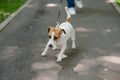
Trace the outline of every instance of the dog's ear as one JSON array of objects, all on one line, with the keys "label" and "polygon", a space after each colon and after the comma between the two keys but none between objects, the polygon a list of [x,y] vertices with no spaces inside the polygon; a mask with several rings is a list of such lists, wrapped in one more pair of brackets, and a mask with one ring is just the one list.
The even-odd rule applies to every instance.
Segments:
[{"label": "dog's ear", "polygon": [[64,29],[63,28],[62,30],[65,35],[66,33]]},{"label": "dog's ear", "polygon": [[50,32],[51,27],[48,27],[48,32]]}]

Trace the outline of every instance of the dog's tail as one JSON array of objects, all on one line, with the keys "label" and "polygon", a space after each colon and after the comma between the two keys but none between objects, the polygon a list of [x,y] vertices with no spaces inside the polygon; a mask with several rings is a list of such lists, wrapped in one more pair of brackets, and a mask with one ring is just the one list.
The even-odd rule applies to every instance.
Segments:
[{"label": "dog's tail", "polygon": [[65,7],[65,12],[66,10],[67,16],[66,21],[69,22],[71,22],[71,16],[69,12],[68,7]]}]

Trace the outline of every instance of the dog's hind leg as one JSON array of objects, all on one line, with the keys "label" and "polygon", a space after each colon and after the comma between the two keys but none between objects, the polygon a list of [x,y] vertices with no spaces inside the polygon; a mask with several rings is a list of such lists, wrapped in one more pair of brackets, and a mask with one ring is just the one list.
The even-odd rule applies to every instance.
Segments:
[{"label": "dog's hind leg", "polygon": [[75,40],[75,31],[73,30],[71,35],[72,45],[72,49],[76,49]]}]

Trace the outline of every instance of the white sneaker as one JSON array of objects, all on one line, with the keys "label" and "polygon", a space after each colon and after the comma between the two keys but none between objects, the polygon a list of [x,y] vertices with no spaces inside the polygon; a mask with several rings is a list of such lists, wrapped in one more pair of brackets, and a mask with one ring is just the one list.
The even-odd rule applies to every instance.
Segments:
[{"label": "white sneaker", "polygon": [[78,8],[83,8],[83,5],[81,0],[75,0],[75,3]]},{"label": "white sneaker", "polygon": [[71,15],[75,15],[76,13],[75,8],[71,7],[73,8],[69,8],[69,12]]}]

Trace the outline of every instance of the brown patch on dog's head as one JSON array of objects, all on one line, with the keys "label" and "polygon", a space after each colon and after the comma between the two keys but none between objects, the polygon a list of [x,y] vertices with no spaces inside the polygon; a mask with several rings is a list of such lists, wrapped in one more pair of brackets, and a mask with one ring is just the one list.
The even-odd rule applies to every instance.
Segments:
[{"label": "brown patch on dog's head", "polygon": [[53,39],[56,41],[58,41],[60,39],[62,31],[65,33],[63,34],[66,34],[65,30],[60,28],[54,27],[49,27],[48,30],[48,35],[50,40],[52,36],[53,31],[54,33]]}]

